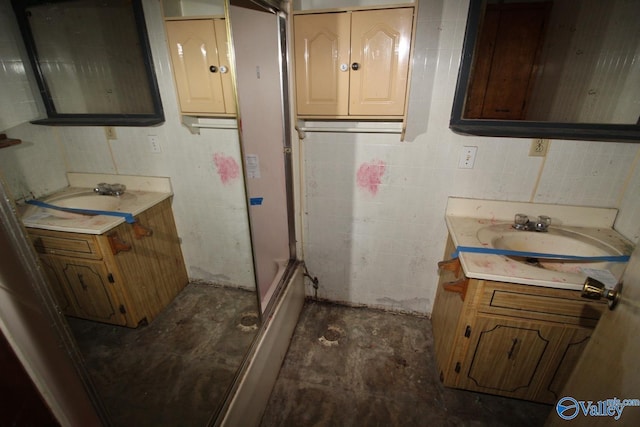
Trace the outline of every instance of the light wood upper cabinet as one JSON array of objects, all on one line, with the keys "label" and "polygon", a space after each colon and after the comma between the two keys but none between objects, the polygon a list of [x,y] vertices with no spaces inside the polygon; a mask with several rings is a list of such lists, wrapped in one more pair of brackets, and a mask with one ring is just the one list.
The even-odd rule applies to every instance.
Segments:
[{"label": "light wood upper cabinet", "polygon": [[343,115],[348,115],[350,51],[350,15],[346,13],[333,13],[329,14],[294,16],[294,31],[297,102],[298,114]]},{"label": "light wood upper cabinet", "polygon": [[235,114],[236,109],[232,85],[229,61],[229,50],[227,41],[225,21],[221,19],[191,19],[166,21],[167,34],[175,81],[182,114],[217,115],[226,115]]},{"label": "light wood upper cabinet", "polygon": [[396,9],[366,10],[360,11],[295,15],[294,20],[294,32],[297,100],[298,114],[302,116],[337,116],[341,117],[374,116],[403,116],[405,109],[414,8],[398,8]]}]

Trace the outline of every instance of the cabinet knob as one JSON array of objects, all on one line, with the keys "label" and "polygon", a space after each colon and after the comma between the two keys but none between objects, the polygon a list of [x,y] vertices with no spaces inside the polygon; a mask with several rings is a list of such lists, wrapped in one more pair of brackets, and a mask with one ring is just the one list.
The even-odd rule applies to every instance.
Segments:
[{"label": "cabinet knob", "polygon": [[348,71],[349,67],[349,65],[345,63],[342,63],[340,66],[340,70],[344,72]]},{"label": "cabinet knob", "polygon": [[225,66],[220,66],[220,68],[219,69],[221,74],[226,74],[228,72],[228,68]]},{"label": "cabinet knob", "polygon": [[209,68],[210,72],[215,73],[218,71],[218,67],[217,67],[213,65],[212,64]]},{"label": "cabinet knob", "polygon": [[353,62],[351,66],[352,70],[356,71],[360,68],[360,64],[356,62]]}]

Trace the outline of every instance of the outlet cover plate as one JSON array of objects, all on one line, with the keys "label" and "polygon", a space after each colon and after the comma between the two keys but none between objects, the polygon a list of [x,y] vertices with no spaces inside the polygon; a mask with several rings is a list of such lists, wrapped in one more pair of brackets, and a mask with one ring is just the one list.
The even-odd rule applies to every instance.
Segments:
[{"label": "outlet cover plate", "polygon": [[478,146],[463,146],[459,159],[458,168],[467,169],[472,169],[474,166]]},{"label": "outlet cover plate", "polygon": [[529,156],[538,157],[546,157],[547,152],[549,144],[549,140],[545,139],[537,138],[538,139],[533,139],[530,147]]}]

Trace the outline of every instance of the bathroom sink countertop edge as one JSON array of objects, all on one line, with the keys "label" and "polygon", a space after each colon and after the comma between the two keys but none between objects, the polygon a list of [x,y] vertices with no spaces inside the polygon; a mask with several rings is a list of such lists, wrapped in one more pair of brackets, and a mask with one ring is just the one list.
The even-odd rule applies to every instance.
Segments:
[{"label": "bathroom sink countertop edge", "polygon": [[[471,199],[450,198],[445,218],[447,227],[455,247],[483,247],[476,235],[481,228],[497,226],[503,228],[502,224],[512,224],[515,213],[524,213],[530,215],[548,215],[552,217],[552,227],[556,224],[563,224],[561,228],[575,230],[584,235],[605,242],[618,254],[629,255],[633,249],[633,245],[612,228],[616,213],[615,209],[536,204],[530,203],[479,200]],[[581,290],[586,276],[582,273],[558,271],[532,266],[503,255],[480,253],[460,252],[458,255],[465,275],[471,278],[514,283],[562,289]],[[608,269],[618,280],[624,271],[624,263],[608,263]],[[596,263],[593,268],[602,268],[603,263]],[[536,233],[531,231],[519,231],[516,233]]]},{"label": "bathroom sink countertop edge", "polygon": [[[118,199],[118,206],[113,212],[127,213],[135,216],[166,199],[170,198],[173,194],[168,177],[145,177],[99,174],[68,174],[71,186],[38,200],[55,206],[57,201],[83,196],[98,197],[119,197],[106,195],[94,195],[93,189],[100,182],[121,183],[127,186],[125,193]],[[103,215],[77,215],[73,218],[62,218],[50,214],[50,210],[38,206],[24,205],[19,208],[23,224],[27,227],[56,231],[91,234],[103,234],[126,221],[124,217]]]}]

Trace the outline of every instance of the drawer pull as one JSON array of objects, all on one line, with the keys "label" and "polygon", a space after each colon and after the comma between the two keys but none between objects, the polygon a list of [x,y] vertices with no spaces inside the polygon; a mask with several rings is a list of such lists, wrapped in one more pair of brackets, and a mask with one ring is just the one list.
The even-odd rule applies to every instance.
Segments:
[{"label": "drawer pull", "polygon": [[131,250],[131,245],[126,243],[119,239],[117,235],[114,233],[108,236],[108,238],[109,244],[111,248],[113,255],[115,255],[123,251],[127,251]]},{"label": "drawer pull", "polygon": [[438,262],[438,267],[439,271],[450,271],[454,273],[455,277],[459,276],[461,270],[461,266],[459,258],[454,258],[452,259]]},{"label": "drawer pull", "polygon": [[465,300],[469,282],[468,278],[465,277],[456,281],[448,282],[443,284],[443,288],[445,291],[457,293],[459,294],[462,301]]},{"label": "drawer pull", "polygon": [[86,291],[88,288],[84,281],[83,276],[81,273],[78,273],[77,276],[80,284],[83,290]]},{"label": "drawer pull", "polygon": [[152,236],[153,234],[153,230],[140,224],[136,221],[133,225],[134,235],[136,239],[140,239],[143,237]]},{"label": "drawer pull", "polygon": [[508,353],[508,359],[511,360],[514,352],[518,343],[518,339],[516,338],[515,337],[512,341],[512,345],[510,350]]}]

